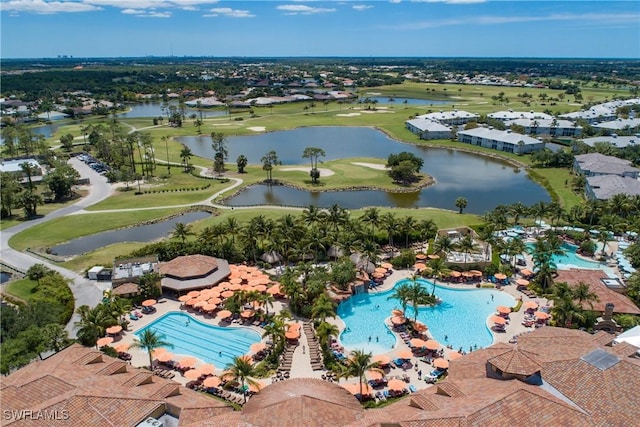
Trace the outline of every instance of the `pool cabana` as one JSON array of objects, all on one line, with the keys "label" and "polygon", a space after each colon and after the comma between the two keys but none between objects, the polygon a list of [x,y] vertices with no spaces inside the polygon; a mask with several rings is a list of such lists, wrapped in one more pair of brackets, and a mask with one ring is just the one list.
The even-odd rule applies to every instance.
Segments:
[{"label": "pool cabana", "polygon": [[214,286],[230,277],[231,271],[228,262],[223,259],[202,255],[189,255],[187,256],[180,256],[170,261],[161,264],[159,269],[163,277],[161,280],[161,285],[164,290],[169,290],[180,294],[194,290],[198,290]]}]

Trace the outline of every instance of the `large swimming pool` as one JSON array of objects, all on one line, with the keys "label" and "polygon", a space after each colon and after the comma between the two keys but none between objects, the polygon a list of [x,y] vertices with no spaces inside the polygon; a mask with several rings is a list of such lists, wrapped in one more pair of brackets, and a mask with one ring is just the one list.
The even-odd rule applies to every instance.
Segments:
[{"label": "large swimming pool", "polygon": [[[491,289],[453,289],[436,286],[434,293],[444,301],[435,307],[424,307],[418,309],[418,320],[426,324],[431,335],[443,345],[451,344],[455,349],[461,348],[468,350],[470,346],[485,347],[492,344],[494,338],[486,325],[486,318],[494,312],[498,305],[515,306],[515,299],[509,294]],[[396,344],[395,337],[385,324],[385,319],[391,315],[391,310],[401,307],[397,299],[387,299],[392,295],[393,289],[384,292],[355,295],[340,304],[337,311],[338,315],[345,323],[346,327],[339,338],[347,351],[359,349],[376,354],[390,351]],[[431,293],[433,284],[422,279],[418,281]],[[414,314],[413,308],[409,306],[407,316],[412,319]],[[408,281],[408,279],[397,282],[396,285]]]},{"label": "large swimming pool", "polygon": [[[610,276],[608,277],[615,277],[613,270],[602,263],[581,258],[576,253],[578,246],[563,242],[562,247],[565,251],[565,255],[557,256],[556,254],[552,259],[559,270],[565,270],[574,268],[583,269],[587,269],[602,270]],[[526,245],[529,250],[533,249],[534,245],[530,243]],[[601,250],[601,244],[598,249]]]},{"label": "large swimming pool", "polygon": [[234,327],[224,328],[207,324],[187,314],[179,312],[169,312],[135,333],[138,338],[145,329],[152,329],[164,335],[164,340],[170,343],[175,347],[167,349],[173,354],[193,356],[207,363],[213,363],[216,367],[224,369],[236,357],[248,353],[250,345],[261,340],[261,336],[256,332],[248,328],[240,327]]}]

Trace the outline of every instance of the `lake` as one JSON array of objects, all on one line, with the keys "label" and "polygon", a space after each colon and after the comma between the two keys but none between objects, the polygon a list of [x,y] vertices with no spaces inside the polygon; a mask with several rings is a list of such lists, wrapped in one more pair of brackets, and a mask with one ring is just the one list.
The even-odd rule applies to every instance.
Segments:
[{"label": "lake", "polygon": [[[167,120],[167,113],[163,108],[164,103],[139,103],[137,104],[128,104],[129,111],[117,114],[117,117],[122,118],[136,118],[147,117],[151,118],[160,116]],[[218,117],[227,115],[226,109],[208,109],[202,108],[202,114],[203,118]],[[187,108],[185,113],[186,119],[185,119],[189,124],[192,120],[188,117],[192,114],[198,114],[197,109]],[[177,106],[178,102],[171,102],[168,104]]]},{"label": "lake", "polygon": [[154,240],[166,237],[172,232],[175,224],[179,222],[186,224],[207,218],[212,215],[207,212],[193,212],[180,215],[167,220],[151,224],[141,225],[123,229],[107,231],[74,239],[66,243],[55,246],[51,248],[51,253],[61,256],[69,256],[82,254],[112,244],[124,242],[150,242]]},{"label": "lake", "polygon": [[[466,152],[406,144],[392,139],[377,129],[362,127],[308,127],[285,131],[271,132],[250,136],[233,136],[228,138],[229,161],[233,163],[239,155],[244,154],[252,164],[260,164],[260,158],[270,150],[275,150],[283,164],[308,164],[308,160],[302,158],[303,149],[310,146],[322,148],[327,153],[323,160],[357,157],[371,157],[387,159],[389,154],[408,151],[424,159],[422,171],[434,177],[437,184],[415,192],[398,194],[375,190],[312,192],[281,186],[258,185],[244,190],[225,202],[231,206],[242,206],[268,204],[275,205],[307,206],[311,204],[321,207],[328,207],[335,203],[347,208],[357,208],[371,206],[408,207],[434,207],[446,209],[455,209],[455,198],[464,197],[468,200],[467,212],[482,214],[500,204],[511,204],[519,201],[527,205],[541,201],[550,202],[550,197],[542,187],[531,180],[525,172],[499,160]],[[194,154],[206,158],[213,158],[210,137],[179,137],[177,139],[191,149]],[[274,179],[279,178],[277,169],[274,173]]]}]

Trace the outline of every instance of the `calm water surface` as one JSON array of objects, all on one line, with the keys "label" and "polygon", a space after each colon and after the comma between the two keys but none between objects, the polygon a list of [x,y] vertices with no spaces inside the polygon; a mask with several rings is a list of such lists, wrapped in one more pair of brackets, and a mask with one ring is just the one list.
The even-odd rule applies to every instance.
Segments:
[{"label": "calm water surface", "polygon": [[142,225],[124,229],[107,231],[74,239],[66,243],[55,246],[51,249],[52,253],[62,256],[69,256],[82,254],[112,244],[124,242],[148,242],[165,237],[172,231],[175,224],[179,222],[187,224],[199,220],[210,217],[210,214],[206,212],[191,212],[163,221],[152,224]]},{"label": "calm water surface", "polygon": [[[357,208],[369,206],[416,207],[434,207],[454,210],[456,197],[465,197],[468,201],[467,212],[481,214],[500,204],[511,204],[519,201],[527,205],[540,201],[550,202],[550,197],[542,187],[530,180],[526,173],[498,160],[474,154],[459,151],[424,147],[399,142],[372,128],[354,127],[308,127],[287,131],[270,132],[252,136],[239,136],[229,137],[229,158],[232,162],[241,154],[245,155],[250,163],[257,164],[262,156],[271,149],[275,150],[283,164],[306,164],[308,160],[301,157],[305,147],[312,146],[322,148],[327,153],[323,160],[356,157],[373,157],[385,159],[391,154],[406,151],[413,153],[424,160],[423,171],[436,178],[436,184],[416,192],[399,194],[373,190],[312,192],[280,186],[259,185],[246,189],[226,202],[232,206],[242,206],[268,204],[278,205],[305,206],[312,204],[322,207],[328,207],[335,203],[347,208]],[[213,159],[210,137],[182,137],[177,139],[188,146],[195,155]],[[274,178],[279,178],[276,170]]]}]

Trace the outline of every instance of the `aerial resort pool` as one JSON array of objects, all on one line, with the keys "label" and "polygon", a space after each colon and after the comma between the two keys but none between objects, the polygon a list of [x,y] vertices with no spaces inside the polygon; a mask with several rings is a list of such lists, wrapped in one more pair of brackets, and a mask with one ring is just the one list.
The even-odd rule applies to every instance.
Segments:
[{"label": "aerial resort pool", "polygon": [[[555,255],[551,258],[559,270],[578,269],[583,269],[602,270],[610,277],[616,277],[614,271],[603,263],[592,261],[579,257],[576,252],[578,248],[578,246],[565,242],[561,245],[565,251],[565,255],[559,256]],[[533,249],[534,245],[532,244],[527,244],[528,249]],[[598,250],[602,250],[600,245]]]},{"label": "aerial resort pool", "polygon": [[[486,324],[487,317],[493,313],[498,305],[514,306],[516,302],[512,295],[492,289],[454,289],[435,286],[435,294],[442,299],[442,303],[432,307],[423,307],[418,309],[418,320],[426,324],[432,337],[443,345],[452,345],[456,350],[462,347],[466,352],[471,347],[481,348],[491,345],[493,341],[492,335]],[[341,342],[347,351],[359,349],[375,354],[388,352],[396,346],[395,336],[386,325],[384,320],[391,316],[392,309],[401,307],[398,300],[388,298],[394,293],[392,289],[384,292],[355,295],[340,304],[338,308],[338,315],[344,321],[346,326],[340,337]],[[433,283],[420,278],[419,282],[431,293]],[[406,312],[408,319],[413,319],[414,311],[410,304]],[[409,280],[405,279],[396,283],[396,286]]]},{"label": "aerial resort pool", "polygon": [[231,327],[225,328],[207,324],[187,314],[178,312],[169,312],[135,333],[138,338],[145,329],[152,329],[164,335],[164,341],[171,343],[175,347],[166,349],[176,355],[186,355],[195,357],[207,363],[213,363],[216,367],[224,369],[226,365],[232,362],[234,358],[248,353],[250,345],[260,341],[262,337],[256,332],[246,327]]}]

